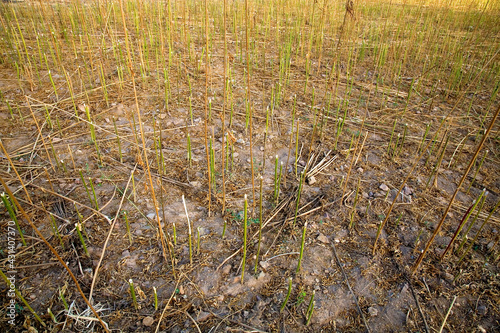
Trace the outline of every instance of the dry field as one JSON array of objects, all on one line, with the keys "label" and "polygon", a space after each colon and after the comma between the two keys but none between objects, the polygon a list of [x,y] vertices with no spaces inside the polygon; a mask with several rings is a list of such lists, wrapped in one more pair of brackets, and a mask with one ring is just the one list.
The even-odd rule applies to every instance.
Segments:
[{"label": "dry field", "polygon": [[10,332],[487,332],[500,332],[500,127],[497,119],[500,108],[500,5],[498,1],[393,0],[381,1],[284,0],[206,1],[70,0],[66,1],[5,1],[0,4],[0,193],[0,330]]}]

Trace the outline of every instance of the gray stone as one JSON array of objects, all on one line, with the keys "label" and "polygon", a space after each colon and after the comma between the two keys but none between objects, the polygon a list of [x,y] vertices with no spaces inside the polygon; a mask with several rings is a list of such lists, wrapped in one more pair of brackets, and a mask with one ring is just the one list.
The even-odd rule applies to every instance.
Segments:
[{"label": "gray stone", "polygon": [[389,191],[389,187],[385,184],[383,183],[379,186],[379,190],[380,188],[381,190],[386,192]]}]

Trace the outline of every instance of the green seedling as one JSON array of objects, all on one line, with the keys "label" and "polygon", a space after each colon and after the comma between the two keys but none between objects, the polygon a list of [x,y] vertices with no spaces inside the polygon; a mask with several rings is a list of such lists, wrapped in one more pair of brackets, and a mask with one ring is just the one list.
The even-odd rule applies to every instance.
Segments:
[{"label": "green seedling", "polygon": [[59,290],[59,296],[61,300],[63,303],[63,305],[66,311],[69,311],[69,307],[64,295],[64,293],[65,287]]},{"label": "green seedling", "polygon": [[466,223],[473,212],[476,208],[484,194],[486,193],[486,189],[483,189],[478,199],[474,200],[472,204],[464,215],[461,222],[460,223],[457,228],[453,237],[450,241],[447,247],[443,253],[441,257],[442,260],[450,249],[454,241],[455,241],[463,227]]},{"label": "green seedling", "polygon": [[306,312],[306,326],[308,326],[312,317],[313,312],[315,304],[314,300],[315,296],[315,290],[313,290],[308,307],[307,311]]},{"label": "green seedling", "polygon": [[58,322],[55,316],[52,312],[50,308],[49,309],[48,307],[47,312],[50,316],[52,320],[55,324],[58,324]]},{"label": "green seedling", "polygon": [[95,204],[94,203],[90,194],[90,192],[88,188],[84,178],[83,175],[82,171],[81,170],[79,171],[80,177],[80,178],[85,189],[88,196],[89,200],[91,203],[91,204]]},{"label": "green seedling", "polygon": [[357,189],[356,187],[356,192],[353,205],[351,210],[350,219],[349,229],[351,229],[353,227],[354,223],[354,219],[356,211],[356,206],[358,202],[359,192],[361,178],[358,178]]},{"label": "green seedling", "polygon": [[391,155],[390,152],[393,138],[394,134],[397,121],[397,119],[395,119],[393,125],[391,133],[390,139],[387,150],[388,155]]},{"label": "green seedling", "polygon": [[191,138],[189,132],[187,135],[187,157],[189,165],[190,166],[191,166],[192,160],[191,141]]},{"label": "green seedling", "polygon": [[94,204],[97,211],[99,211],[99,207],[97,197],[93,183],[92,179],[90,178],[89,177],[89,182],[92,192],[94,200]]},{"label": "green seedling", "polygon": [[177,243],[177,239],[176,230],[175,222],[172,223],[173,231],[173,238],[174,244],[176,247]]},{"label": "green seedling", "polygon": [[[18,222],[16,215],[12,206],[10,202],[5,193],[2,193],[0,196],[4,204],[4,205],[17,229],[22,242],[24,246],[27,246],[22,230]],[[8,231],[11,232],[11,227],[9,221]]]},{"label": "green seedling", "polygon": [[243,251],[242,265],[241,284],[245,283],[244,282],[245,265],[246,261],[247,247],[247,217],[248,203],[247,196],[245,193],[244,200],[244,209],[243,230],[243,247],[242,251]]},{"label": "green seedling", "polygon": [[468,193],[469,192],[471,188],[474,183],[478,173],[485,159],[488,154],[489,150],[485,150],[485,152],[473,176],[466,193]]},{"label": "green seedling", "polygon": [[56,221],[53,215],[51,214],[49,214],[51,219],[51,224],[54,235],[55,236],[56,236],[59,241],[61,246],[63,250],[65,249],[64,244],[60,235]]},{"label": "green seedling", "polygon": [[263,205],[262,207],[263,199],[263,177],[261,176],[259,177],[260,182],[259,191],[259,235],[257,248],[257,252],[255,262],[254,272],[257,273],[257,269],[258,267],[260,250],[261,246],[262,234],[263,212]]},{"label": "green seedling", "polygon": [[187,208],[185,201],[184,195],[182,195],[182,199],[186,215],[188,226],[188,234],[189,250],[190,264],[194,263],[193,262],[192,255],[192,230],[190,221],[188,213]]},{"label": "green seedling", "polygon": [[131,279],[128,280],[129,286],[129,288],[131,296],[133,303],[135,309],[138,310],[139,308],[136,296],[133,280]]},{"label": "green seedling", "polygon": [[223,230],[221,236],[222,239],[224,239],[227,227],[227,223],[226,219],[224,219]]},{"label": "green seedling", "polygon": [[482,197],[476,214],[474,218],[463,235],[462,240],[458,247],[456,251],[458,254],[462,248],[468,238],[467,236],[472,228],[475,224],[481,212],[489,192],[486,191]]},{"label": "green seedling", "polygon": [[474,238],[471,242],[468,247],[464,252],[459,261],[459,263],[461,262],[476,242],[481,232],[493,214],[498,208],[500,205],[500,199],[495,206],[490,212],[487,217],[483,222],[481,226],[477,232]]},{"label": "green seedling", "polygon": [[304,224],[302,236],[300,251],[298,263],[296,272],[299,273],[300,269],[301,269],[301,265],[303,257],[303,252],[304,250],[307,227],[307,222],[304,223]]},{"label": "green seedling", "polygon": [[300,177],[296,203],[294,218],[292,225],[293,226],[295,225],[297,218],[299,207],[300,200],[303,182],[304,182],[305,175],[305,171],[306,170],[302,171]]},{"label": "green seedling", "polygon": [[288,282],[288,289],[287,294],[281,306],[280,311],[281,312],[283,311],[288,301],[291,294],[292,286],[292,277],[289,277]]},{"label": "green seedling", "polygon": [[80,223],[75,223],[75,228],[79,237],[81,243],[83,247],[84,251],[87,256],[90,256],[87,249],[85,242],[85,241],[81,232],[82,226]]},{"label": "green seedling", "polygon": [[157,291],[156,287],[153,286],[154,302],[155,311],[159,310],[158,309],[158,298]]},{"label": "green seedling", "polygon": [[275,158],[274,179],[274,192],[273,190],[274,195],[273,196],[276,201],[278,189],[278,155],[276,155]]}]

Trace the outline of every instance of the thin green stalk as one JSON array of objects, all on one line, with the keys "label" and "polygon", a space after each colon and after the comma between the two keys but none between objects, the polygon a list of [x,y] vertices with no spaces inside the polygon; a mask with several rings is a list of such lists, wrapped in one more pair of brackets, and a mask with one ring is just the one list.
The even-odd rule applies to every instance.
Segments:
[{"label": "thin green stalk", "polygon": [[[6,208],[18,231],[22,242],[24,246],[27,246],[26,242],[24,238],[23,233],[18,222],[16,215],[12,206],[9,201],[6,194],[2,193],[0,196],[4,204],[5,208]],[[8,236],[13,231],[10,222],[8,222]]]},{"label": "thin green stalk", "polygon": [[464,252],[459,261],[459,263],[463,260],[466,255],[470,250],[475,243],[481,232],[493,214],[498,208],[500,205],[500,199],[495,206],[490,212],[486,219],[483,222],[481,226],[477,232],[474,238],[471,242],[468,247]]},{"label": "thin green stalk", "polygon": [[298,162],[299,157],[298,155],[299,131],[299,125],[300,119],[297,119],[296,128],[295,148],[295,164],[294,162],[295,170],[295,175],[298,176],[298,169],[297,171],[298,164],[299,160]]},{"label": "thin green stalk", "polygon": [[182,199],[185,211],[188,224],[188,234],[189,250],[190,264],[194,263],[193,262],[192,257],[192,230],[190,221],[188,213],[187,208],[185,201],[184,195],[182,195]]},{"label": "thin green stalk", "polygon": [[262,206],[263,200],[263,177],[262,175],[258,178],[260,178],[259,197],[259,235],[257,248],[257,252],[255,262],[254,272],[257,273],[257,270],[259,261],[259,257],[261,246],[262,235],[263,215],[263,204]]},{"label": "thin green stalk", "polygon": [[172,223],[173,229],[173,238],[174,244],[176,247],[177,243],[177,239],[176,230],[175,222]]},{"label": "thin green stalk", "polygon": [[118,134],[118,130],[117,129],[115,117],[113,117],[113,123],[116,137],[117,141],[118,148],[120,160],[120,163],[123,163],[122,152],[120,138]]},{"label": "thin green stalk", "polygon": [[88,257],[90,256],[87,249],[85,242],[85,241],[81,232],[82,226],[80,223],[75,223],[75,228],[76,230],[82,245],[85,253]]},{"label": "thin green stalk", "polygon": [[403,136],[400,144],[399,147],[397,154],[396,153],[396,158],[398,157],[404,144],[407,132],[407,128],[408,126],[405,122],[404,127]]},{"label": "thin green stalk", "polygon": [[463,227],[466,223],[471,215],[474,211],[481,200],[482,196],[486,193],[486,189],[483,189],[478,199],[473,201],[473,203],[468,210],[462,219],[461,223],[458,226],[453,237],[450,241],[447,247],[441,256],[441,260],[445,257],[448,252],[452,247],[452,245],[458,236]]},{"label": "thin green stalk", "polygon": [[79,170],[80,177],[83,185],[85,189],[88,196],[89,200],[91,203],[92,204],[94,203],[91,196],[90,192],[83,176],[83,174],[81,170]]},{"label": "thin green stalk", "polygon": [[301,268],[301,265],[303,257],[303,253],[305,244],[305,239],[307,227],[307,222],[304,223],[304,224],[302,236],[300,251],[298,265],[296,271],[298,274]]},{"label": "thin green stalk", "polygon": [[135,309],[138,310],[138,305],[135,291],[134,284],[132,279],[130,279],[128,280],[129,286],[129,288],[133,303]]},{"label": "thin green stalk", "polygon": [[350,221],[349,228],[350,230],[353,226],[354,222],[354,218],[356,211],[356,206],[358,201],[360,184],[361,178],[358,178],[358,180],[355,197],[351,212],[350,217]]},{"label": "thin green stalk", "polygon": [[51,220],[51,224],[54,235],[55,236],[56,236],[60,243],[61,247],[63,250],[65,249],[64,244],[60,235],[56,221],[53,215],[49,213]]},{"label": "thin green stalk", "polygon": [[298,190],[297,195],[296,205],[295,209],[294,220],[293,219],[292,228],[295,224],[297,219],[298,211],[300,200],[303,182],[305,177],[305,170],[301,172],[301,173]]},{"label": "thin green stalk", "polygon": [[392,144],[393,136],[394,134],[397,121],[397,119],[395,119],[393,125],[391,134],[389,143],[387,149],[387,150],[388,155],[392,155],[390,153],[391,146]]},{"label": "thin green stalk", "polygon": [[485,152],[473,176],[469,186],[466,192],[468,194],[472,186],[475,181],[477,175],[485,159],[488,154],[489,150],[485,150]]},{"label": "thin green stalk", "polygon": [[69,311],[69,307],[64,295],[64,290],[61,290],[60,288],[59,292],[59,296],[61,300],[63,303],[63,305],[66,311]]},{"label": "thin green stalk", "polygon": [[315,296],[315,290],[313,290],[308,307],[307,311],[306,312],[306,326],[308,326],[312,317],[313,312],[315,304],[314,300]]},{"label": "thin green stalk", "polygon": [[472,228],[475,224],[481,212],[489,192],[486,191],[482,198],[482,199],[477,210],[477,212],[474,218],[470,224],[462,237],[461,243],[459,245],[456,251],[458,254],[462,248],[468,238],[467,236]]},{"label": "thin green stalk", "polygon": [[188,132],[187,137],[187,156],[189,165],[191,168],[192,159],[191,142],[190,134]]},{"label": "thin green stalk", "polygon": [[244,215],[243,226],[244,230],[243,237],[243,252],[242,265],[241,284],[245,283],[244,282],[245,265],[246,261],[247,247],[247,217],[248,203],[247,196],[245,193],[244,200]]},{"label": "thin green stalk", "polygon": [[276,155],[275,158],[274,179],[274,186],[273,197],[275,201],[277,197],[278,175],[278,155]]},{"label": "thin green stalk", "polygon": [[288,301],[291,294],[292,286],[292,277],[289,277],[288,289],[287,294],[281,306],[280,311],[281,312],[282,312],[286,305]]},{"label": "thin green stalk", "polygon": [[154,302],[155,311],[159,310],[158,309],[158,298],[157,291],[156,287],[153,286]]},{"label": "thin green stalk", "polygon": [[94,187],[93,182],[91,178],[89,178],[89,181],[90,185],[93,195],[94,199],[94,203],[97,211],[99,210],[99,207],[96,193]]},{"label": "thin green stalk", "polygon": [[223,230],[221,236],[222,239],[224,239],[226,230],[227,228],[227,222],[224,218]]}]

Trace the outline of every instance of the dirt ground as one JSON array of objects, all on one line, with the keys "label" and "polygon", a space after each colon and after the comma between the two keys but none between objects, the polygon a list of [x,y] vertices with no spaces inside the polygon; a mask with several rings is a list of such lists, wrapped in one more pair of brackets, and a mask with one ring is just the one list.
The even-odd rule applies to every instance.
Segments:
[{"label": "dirt ground", "polygon": [[[390,85],[380,89],[368,70],[359,67],[354,85],[341,72],[328,114],[324,77],[311,76],[309,89],[304,95],[299,62],[283,100],[274,107],[270,104],[268,72],[253,73],[251,90],[253,111],[252,148],[245,113],[244,65],[235,66],[233,123],[226,108],[224,130],[222,124],[223,60],[214,56],[209,87],[213,99],[207,132],[215,155],[215,187],[209,189],[205,135],[205,74],[190,74],[180,68],[173,90],[176,97],[166,111],[161,92],[154,85],[155,71],[148,79],[137,83],[138,104],[142,121],[139,125],[132,87],[111,93],[108,106],[100,91],[88,89],[98,154],[82,102],[76,119],[62,73],[54,75],[60,99],[51,101],[50,86],[18,87],[15,70],[4,64],[0,75],[0,90],[18,107],[12,117],[4,106],[0,112],[0,137],[7,153],[0,152],[0,174],[43,236],[51,243],[76,277],[87,298],[92,290],[92,304],[112,332],[437,332],[444,322],[443,332],[493,332],[500,331],[499,216],[497,211],[478,235],[480,226],[500,198],[498,123],[484,145],[489,154],[474,178],[477,162],[457,195],[443,227],[416,273],[411,271],[442,217],[482,137],[463,124],[460,108],[446,122],[443,130],[435,134],[441,119],[454,108],[457,97],[438,90],[435,97],[415,96],[408,107],[403,90]],[[16,246],[16,287],[47,326],[43,327],[19,300],[14,327],[7,322],[7,284],[0,283],[0,328],[14,332],[99,332],[104,331],[80,296],[71,277],[23,217],[17,213],[28,246]],[[444,259],[440,259],[463,217],[485,188],[489,192],[482,210],[460,249],[463,231]],[[3,207],[0,211],[0,256],[2,271],[7,270],[7,228],[10,215]],[[244,282],[241,278],[245,194],[248,198],[248,235]],[[351,92],[342,135],[335,135],[343,114],[334,109],[344,103],[348,88]],[[279,197],[274,199],[275,156],[283,163]],[[426,143],[435,139],[421,159],[416,161],[427,124],[432,124]],[[155,209],[141,137],[141,126],[157,205]],[[377,232],[395,198],[394,208],[374,248]],[[477,110],[486,110],[489,96],[477,95]],[[397,199],[396,194],[415,162],[417,166]],[[134,307],[128,280],[133,279],[138,307]],[[304,228],[305,238],[301,268],[297,270]],[[191,139],[192,161],[187,162],[187,134]],[[79,220],[83,226],[84,247],[75,226]],[[393,137],[393,123],[403,115],[408,129],[399,121]],[[157,211],[165,241],[165,257],[159,229]],[[192,231],[192,259],[190,255],[188,220]],[[30,195],[28,199],[15,172],[19,174]],[[261,223],[262,233],[258,263],[256,259]],[[189,100],[188,74],[191,79],[193,100]],[[266,134],[266,108],[270,106],[269,126]],[[310,173],[301,184],[300,174],[304,169]],[[290,296],[282,310],[290,279]],[[467,229],[477,213],[473,213],[463,230]],[[262,221],[258,218],[262,192]],[[47,123],[46,111],[51,115],[52,127]],[[404,139],[394,150],[387,148]],[[110,72],[109,81],[119,79]],[[300,118],[298,141],[295,133]],[[261,193],[259,175],[263,177]]]}]

